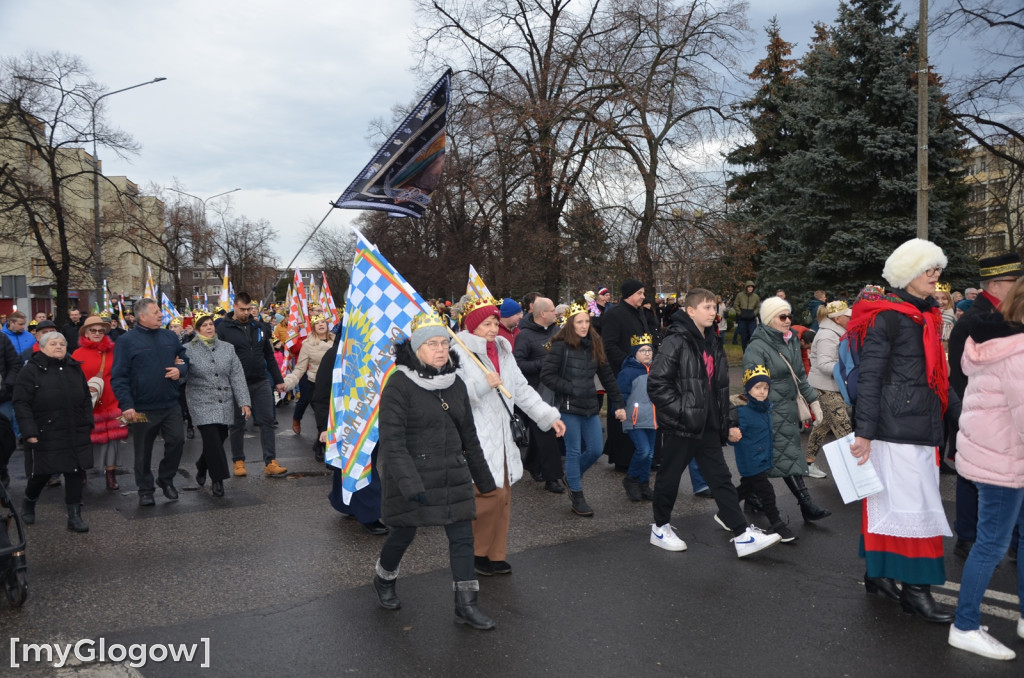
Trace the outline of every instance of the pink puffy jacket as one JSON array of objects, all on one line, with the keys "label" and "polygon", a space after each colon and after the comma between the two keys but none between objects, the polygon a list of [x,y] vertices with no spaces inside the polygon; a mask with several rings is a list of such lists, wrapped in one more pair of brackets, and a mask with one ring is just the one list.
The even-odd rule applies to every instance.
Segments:
[{"label": "pink puffy jacket", "polygon": [[973,481],[1005,487],[1018,488],[1024,487],[1024,333],[976,343],[971,337],[967,340],[961,363],[964,373],[969,379],[963,402],[957,445],[956,468],[961,475]]}]

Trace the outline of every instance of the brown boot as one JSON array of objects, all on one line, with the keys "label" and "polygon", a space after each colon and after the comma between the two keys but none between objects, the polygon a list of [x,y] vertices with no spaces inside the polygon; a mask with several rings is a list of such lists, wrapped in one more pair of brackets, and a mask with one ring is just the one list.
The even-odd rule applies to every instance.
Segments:
[{"label": "brown boot", "polygon": [[107,468],[105,472],[105,477],[107,490],[112,492],[119,490],[119,485],[116,479],[116,474],[114,468]]},{"label": "brown boot", "polygon": [[293,431],[296,435],[301,435],[301,421],[293,419],[292,423],[292,427]]}]

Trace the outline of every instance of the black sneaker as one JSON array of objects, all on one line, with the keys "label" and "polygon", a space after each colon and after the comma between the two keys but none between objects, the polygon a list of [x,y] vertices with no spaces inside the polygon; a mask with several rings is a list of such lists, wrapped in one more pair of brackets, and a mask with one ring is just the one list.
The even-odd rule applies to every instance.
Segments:
[{"label": "black sneaker", "polygon": [[493,574],[511,574],[512,569],[510,565],[507,561],[490,561],[491,566]]},{"label": "black sneaker", "polygon": [[958,540],[954,547],[954,554],[966,560],[974,544],[974,541]]},{"label": "black sneaker", "polygon": [[785,523],[779,522],[771,526],[771,532],[779,535],[783,543],[790,543],[796,541],[798,538],[788,527]]},{"label": "black sneaker", "polygon": [[643,498],[639,482],[630,476],[627,476],[622,479],[622,484],[625,490],[628,499],[633,502],[637,502],[642,501]]},{"label": "black sneaker", "polygon": [[474,569],[477,574],[483,576],[491,576],[495,573],[493,565],[487,556],[474,556]]}]

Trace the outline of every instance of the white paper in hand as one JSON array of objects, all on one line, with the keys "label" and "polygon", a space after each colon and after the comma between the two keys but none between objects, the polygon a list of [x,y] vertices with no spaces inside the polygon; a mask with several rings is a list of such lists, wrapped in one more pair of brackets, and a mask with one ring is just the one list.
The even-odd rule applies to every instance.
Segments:
[{"label": "white paper in hand", "polygon": [[843,438],[827,444],[823,448],[829,464],[829,469],[843,500],[847,504],[881,492],[884,488],[873,466],[870,462],[858,465],[859,460],[850,453],[850,448],[855,438],[855,434],[851,433]]}]

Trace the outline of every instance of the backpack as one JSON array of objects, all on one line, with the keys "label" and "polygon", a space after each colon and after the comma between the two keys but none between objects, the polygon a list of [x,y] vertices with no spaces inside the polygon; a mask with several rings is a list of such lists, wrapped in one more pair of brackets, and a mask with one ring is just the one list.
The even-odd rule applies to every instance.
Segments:
[{"label": "backpack", "polygon": [[[838,349],[838,359],[833,368],[833,376],[845,403],[851,406],[855,405],[857,397],[860,358],[859,357],[859,346],[854,345],[853,338],[847,331],[840,339]],[[895,338],[898,328],[898,322],[885,322],[886,332],[890,346],[894,343]],[[887,365],[886,381],[889,379],[890,369]]]}]

